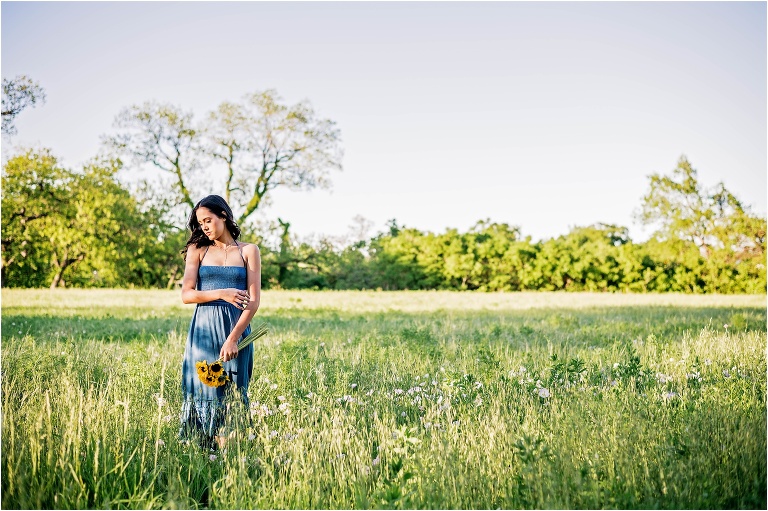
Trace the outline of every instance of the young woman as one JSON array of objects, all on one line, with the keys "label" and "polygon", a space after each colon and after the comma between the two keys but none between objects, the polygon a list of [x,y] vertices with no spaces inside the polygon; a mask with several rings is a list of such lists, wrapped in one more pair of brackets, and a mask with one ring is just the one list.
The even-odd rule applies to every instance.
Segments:
[{"label": "young woman", "polygon": [[[248,409],[247,390],[253,367],[253,345],[248,346],[238,353],[237,343],[251,332],[249,324],[260,304],[261,272],[260,252],[256,245],[239,242],[240,229],[234,221],[232,211],[224,199],[216,195],[209,195],[198,202],[187,221],[191,234],[183,251],[186,263],[182,287],[182,302],[197,304],[190,326],[182,367],[182,388],[185,400],[182,408],[180,436],[183,440],[198,434],[205,446],[223,445],[226,439],[227,414],[232,404],[227,398],[230,386],[237,390],[245,406],[245,417]],[[207,360],[209,364],[221,357],[224,361],[224,368],[232,380],[222,387],[208,387],[197,376],[196,362]]]}]

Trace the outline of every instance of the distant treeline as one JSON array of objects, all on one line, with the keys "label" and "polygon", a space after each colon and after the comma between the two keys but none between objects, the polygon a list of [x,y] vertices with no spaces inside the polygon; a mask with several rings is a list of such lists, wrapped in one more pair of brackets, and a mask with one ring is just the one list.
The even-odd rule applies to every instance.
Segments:
[{"label": "distant treeline", "polygon": [[[263,264],[263,287],[302,289],[434,289],[494,291],[542,290],[713,293],[766,293],[765,219],[751,214],[721,185],[709,191],[702,190],[689,163],[683,158],[671,176],[651,176],[650,190],[644,200],[638,218],[659,228],[649,242],[633,243],[625,227],[601,224],[575,228],[559,238],[537,241],[521,237],[519,227],[485,220],[463,233],[451,228],[440,235],[400,226],[393,219],[385,232],[349,244],[325,239],[310,244],[292,237],[288,221],[256,229],[246,223],[241,239],[260,244]],[[31,151],[10,159],[4,167],[2,209],[3,285],[13,287],[171,287],[178,286],[184,267],[180,252],[188,233],[167,220],[169,208],[136,192],[131,193],[115,178],[121,163],[117,160],[96,162],[77,172],[62,168],[47,151]]]},{"label": "distant treeline", "polygon": [[465,234],[451,229],[442,234],[425,233],[415,229],[400,229],[393,221],[388,232],[339,251],[329,247],[317,250],[305,245],[298,250],[302,255],[293,259],[302,262],[283,269],[278,263],[280,254],[270,251],[265,259],[265,275],[268,281],[288,288],[349,289],[428,289],[502,291],[537,290],[653,292],[717,293],[765,293],[766,275],[763,252],[745,251],[738,253],[723,250],[710,252],[706,257],[694,243],[681,240],[631,242],[625,228],[608,225],[575,228],[565,236],[533,243],[529,238],[520,239],[519,230],[506,224],[480,222]]}]

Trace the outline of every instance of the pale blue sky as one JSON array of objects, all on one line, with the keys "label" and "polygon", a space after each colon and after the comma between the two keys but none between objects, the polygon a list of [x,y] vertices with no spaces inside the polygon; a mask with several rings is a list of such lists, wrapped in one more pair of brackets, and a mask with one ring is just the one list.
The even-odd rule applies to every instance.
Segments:
[{"label": "pale blue sky", "polygon": [[97,154],[100,135],[110,132],[115,115],[124,107],[150,99],[171,102],[195,112],[198,119],[224,100],[238,100],[245,93],[274,87],[290,104],[308,98],[320,115],[337,121],[345,148],[344,171],[332,175],[333,191],[277,192],[261,217],[289,219],[298,235],[345,233],[355,215],[363,215],[380,230],[391,217],[410,227],[439,232],[449,227],[465,230],[482,218],[521,226],[523,234],[539,239],[565,234],[570,228],[600,222],[626,225],[636,240],[648,236],[632,219],[652,172],[670,172],[685,153],[707,186],[720,181],[761,214],[766,212],[766,4],[762,2],[653,2],[327,3],[206,3],[50,3],[2,2],[2,77],[29,74],[47,90],[48,103],[20,114],[12,144],[48,146],[72,167]]}]

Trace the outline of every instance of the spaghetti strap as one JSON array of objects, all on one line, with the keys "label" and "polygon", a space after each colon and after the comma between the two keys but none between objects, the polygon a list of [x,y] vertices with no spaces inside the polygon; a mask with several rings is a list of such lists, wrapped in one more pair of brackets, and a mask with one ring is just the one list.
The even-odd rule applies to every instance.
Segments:
[{"label": "spaghetti strap", "polygon": [[244,267],[247,267],[247,264],[242,253],[242,248],[236,240],[235,241],[236,246],[237,244],[238,250],[244,263]]},{"label": "spaghetti strap", "polygon": [[206,246],[206,251],[205,251],[203,256],[200,260],[200,263],[201,265],[204,258],[207,254],[208,251],[210,247],[210,245]]}]

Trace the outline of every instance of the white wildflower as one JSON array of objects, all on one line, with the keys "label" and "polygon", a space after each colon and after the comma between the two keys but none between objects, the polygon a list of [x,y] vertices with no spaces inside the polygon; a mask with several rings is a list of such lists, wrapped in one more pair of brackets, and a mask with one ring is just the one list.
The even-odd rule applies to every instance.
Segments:
[{"label": "white wildflower", "polygon": [[550,391],[546,388],[542,388],[544,387],[538,389],[538,393],[539,397],[544,398],[549,398],[551,395]]}]

